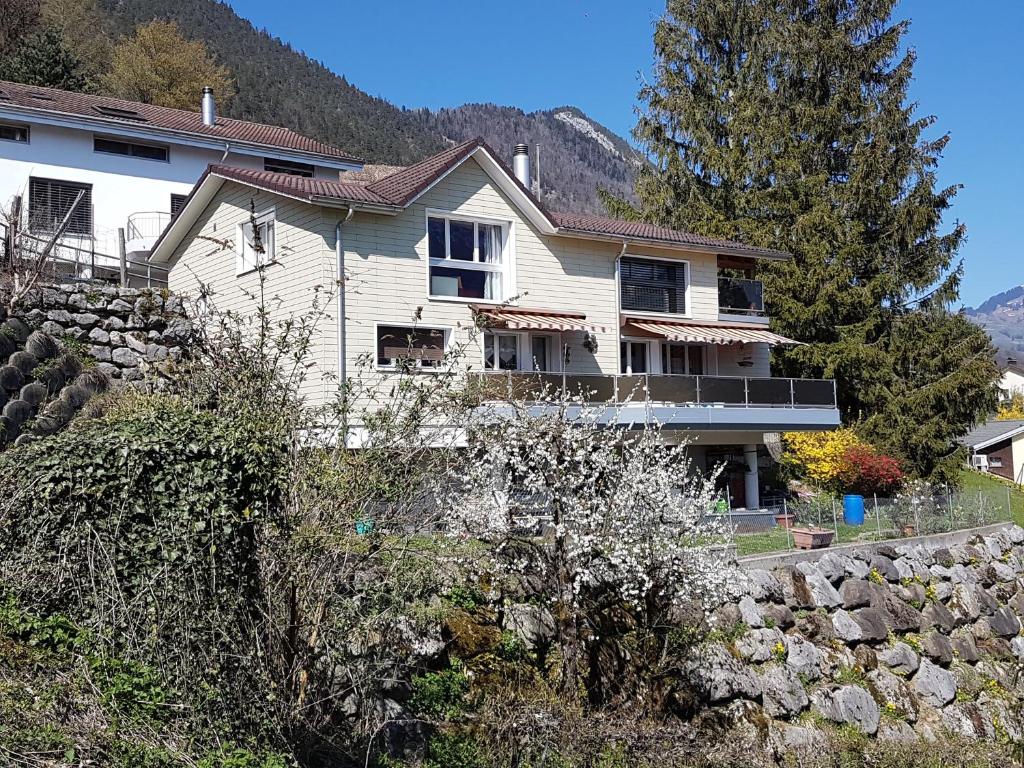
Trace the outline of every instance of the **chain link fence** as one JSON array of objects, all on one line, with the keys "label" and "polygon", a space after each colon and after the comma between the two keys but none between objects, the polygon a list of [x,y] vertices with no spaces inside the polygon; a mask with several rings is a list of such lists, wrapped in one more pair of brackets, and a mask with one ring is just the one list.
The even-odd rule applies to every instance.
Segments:
[{"label": "chain link fence", "polygon": [[1011,521],[1013,517],[1013,490],[1008,487],[988,490],[949,491],[938,493],[900,495],[892,498],[863,497],[863,522],[856,522],[857,510],[848,516],[844,513],[844,499],[823,495],[794,501],[781,499],[761,510],[750,511],[721,509],[718,514],[727,515],[733,532],[738,556],[903,538],[954,531]]}]

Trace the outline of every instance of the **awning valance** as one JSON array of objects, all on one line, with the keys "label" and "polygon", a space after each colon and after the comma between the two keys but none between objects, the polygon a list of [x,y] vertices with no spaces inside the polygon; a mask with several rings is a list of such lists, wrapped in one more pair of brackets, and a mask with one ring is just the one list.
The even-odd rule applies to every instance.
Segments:
[{"label": "awning valance", "polygon": [[727,345],[731,344],[764,343],[771,345],[797,345],[801,343],[763,329],[723,325],[719,326],[628,319],[626,327],[627,331],[631,328],[665,338],[672,341],[701,344]]},{"label": "awning valance", "polygon": [[539,309],[532,309],[505,307],[478,306],[472,307],[484,320],[486,326],[490,328],[502,328],[510,330],[531,330],[569,332],[573,331],[597,333],[604,333],[606,328],[586,321],[586,314],[578,312]]}]

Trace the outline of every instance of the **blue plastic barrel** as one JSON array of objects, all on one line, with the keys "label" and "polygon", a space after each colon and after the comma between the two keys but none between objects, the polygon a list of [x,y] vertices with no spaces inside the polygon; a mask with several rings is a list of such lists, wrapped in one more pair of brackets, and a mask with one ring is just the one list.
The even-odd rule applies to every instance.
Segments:
[{"label": "blue plastic barrel", "polygon": [[861,495],[849,494],[844,496],[843,501],[843,512],[844,522],[848,525],[863,525],[865,520],[864,498]]}]

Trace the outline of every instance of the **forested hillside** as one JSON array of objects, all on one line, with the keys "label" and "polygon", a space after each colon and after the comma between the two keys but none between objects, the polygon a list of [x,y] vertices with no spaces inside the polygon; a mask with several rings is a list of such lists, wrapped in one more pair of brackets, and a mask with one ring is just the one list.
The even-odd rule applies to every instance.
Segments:
[{"label": "forested hillside", "polygon": [[231,69],[237,93],[221,110],[232,117],[283,125],[338,146],[373,163],[410,164],[448,145],[481,135],[509,162],[513,144],[522,141],[541,146],[542,188],[551,207],[580,211],[602,211],[596,189],[603,186],[621,197],[632,195],[633,173],[639,158],[626,142],[573,107],[526,113],[513,107],[473,104],[435,112],[400,108],[381,98],[373,97],[279,39],[239,17],[227,4],[210,0],[179,0],[172,4],[159,0],[99,0],[100,7],[109,17],[113,36],[129,34],[139,25],[158,19],[174,19],[186,37],[204,41],[217,60]]},{"label": "forested hillside", "polygon": [[988,331],[1000,353],[1002,363],[1011,358],[1020,361],[1024,358],[1024,286],[1017,286],[993,296],[975,308],[965,309],[965,314],[974,322]]}]

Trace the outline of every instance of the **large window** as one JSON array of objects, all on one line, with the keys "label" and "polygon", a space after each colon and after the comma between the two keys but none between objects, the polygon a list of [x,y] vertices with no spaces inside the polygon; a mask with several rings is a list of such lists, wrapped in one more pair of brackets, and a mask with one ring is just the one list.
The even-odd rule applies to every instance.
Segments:
[{"label": "large window", "polygon": [[621,363],[620,372],[627,375],[635,375],[648,373],[649,369],[648,362],[648,342],[623,340],[620,346]]},{"label": "large window", "polygon": [[25,143],[29,142],[29,127],[25,125],[19,125],[4,123],[0,123],[0,140],[11,141]]},{"label": "large window", "polygon": [[447,217],[429,216],[428,221],[428,242],[430,293],[431,297],[447,297],[499,301],[504,299],[504,229],[501,225]]},{"label": "large window", "polygon": [[167,146],[152,144],[138,143],[120,140],[104,138],[97,136],[94,140],[94,150],[99,153],[109,154],[161,161],[167,161],[169,157],[169,150]]},{"label": "large window", "polygon": [[510,333],[489,333],[484,333],[484,368],[491,370],[516,370],[520,369],[519,360],[519,335]]},{"label": "large window", "polygon": [[622,258],[620,265],[621,305],[623,310],[678,314],[686,314],[687,272],[687,263],[633,258]]},{"label": "large window", "polygon": [[274,211],[268,211],[254,216],[255,221],[251,220],[239,225],[237,229],[236,262],[236,273],[240,275],[252,271],[275,261],[275,232]]},{"label": "large window", "polygon": [[396,367],[400,362],[413,367],[430,368],[438,366],[444,357],[446,343],[446,331],[442,329],[406,326],[378,325],[376,331],[377,361],[378,367]]},{"label": "large window", "polygon": [[678,343],[664,343],[662,347],[662,372],[670,374],[703,375],[705,371],[704,360],[704,348],[698,345],[690,345]]},{"label": "large window", "polygon": [[29,224],[31,229],[41,232],[52,232],[56,230],[67,215],[72,210],[65,232],[69,234],[91,236],[93,228],[93,215],[91,195],[92,185],[51,179],[31,177],[29,184]]},{"label": "large window", "polygon": [[264,158],[264,170],[269,171],[310,178],[314,176],[315,167],[309,164],[281,159]]}]

